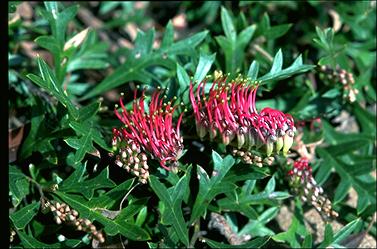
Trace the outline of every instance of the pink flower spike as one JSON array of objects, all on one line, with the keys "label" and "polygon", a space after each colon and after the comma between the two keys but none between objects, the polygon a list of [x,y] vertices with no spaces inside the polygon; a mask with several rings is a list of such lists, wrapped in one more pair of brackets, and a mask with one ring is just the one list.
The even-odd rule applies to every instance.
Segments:
[{"label": "pink flower spike", "polygon": [[[169,170],[177,165],[178,156],[182,154],[183,147],[182,138],[180,135],[179,128],[182,121],[183,112],[179,117],[177,125],[173,125],[173,115],[178,105],[172,106],[172,102],[163,103],[162,91],[157,91],[152,94],[149,106],[149,113],[145,113],[144,105],[145,103],[145,90],[143,90],[139,100],[136,99],[137,95],[135,90],[134,97],[134,101],[132,105],[132,110],[128,112],[125,107],[122,99],[120,99],[120,103],[122,110],[122,115],[115,109],[114,111],[116,115],[126,126],[118,129],[116,128],[113,129],[113,144],[121,154],[117,156],[117,164],[122,165],[128,169],[134,167],[134,169],[141,169],[139,164],[142,159],[143,165],[146,165],[148,155],[152,158],[157,160],[164,169]],[[144,177],[141,182],[146,182]],[[130,144],[132,144],[133,148],[129,148]],[[139,176],[140,172],[135,174]],[[142,172],[146,172],[145,168]],[[126,143],[121,143],[123,141]]]},{"label": "pink flower spike", "polygon": [[[293,137],[295,129],[292,117],[272,108],[264,108],[259,115],[255,104],[258,85],[248,85],[246,80],[237,78],[238,81],[226,82],[226,77],[222,77],[214,80],[210,89],[207,95],[204,94],[204,82],[199,82],[195,95],[193,83],[190,84],[190,100],[192,104],[198,133],[201,140],[209,133],[211,141],[216,137],[221,138],[220,141],[227,145],[236,146],[240,149],[244,148],[248,150],[254,146],[257,150],[261,145],[266,144],[264,147],[268,156],[272,153],[275,147],[277,154],[282,148],[284,156],[287,153],[293,142]],[[277,145],[273,146],[276,141]],[[289,135],[285,136],[287,132]]]}]

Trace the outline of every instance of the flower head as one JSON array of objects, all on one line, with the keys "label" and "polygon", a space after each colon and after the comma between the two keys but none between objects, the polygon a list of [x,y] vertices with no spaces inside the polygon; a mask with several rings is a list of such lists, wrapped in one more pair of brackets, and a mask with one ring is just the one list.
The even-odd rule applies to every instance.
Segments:
[{"label": "flower head", "polygon": [[182,120],[183,112],[179,117],[176,127],[173,123],[173,114],[178,105],[174,105],[171,101],[164,103],[162,96],[162,91],[157,91],[153,93],[149,106],[149,114],[144,108],[145,96],[143,91],[141,97],[137,101],[135,92],[132,110],[128,111],[125,107],[122,99],[120,99],[121,112],[115,109],[116,116],[123,122],[125,126],[118,129],[113,128],[113,144],[119,151],[116,162],[117,165],[125,168],[141,178],[142,182],[146,182],[147,177],[149,176],[147,163],[148,155],[153,159],[159,160],[160,166],[168,170],[177,165],[177,161],[181,156],[183,149],[183,138],[181,137],[179,128]]},{"label": "flower head", "polygon": [[254,148],[264,147],[267,155],[271,155],[274,150],[278,152],[283,149],[283,153],[286,154],[292,145],[295,130],[293,118],[289,115],[271,108],[265,108],[258,114],[255,104],[258,85],[247,85],[245,80],[226,82],[226,77],[221,77],[214,80],[207,96],[205,93],[205,81],[200,82],[195,92],[194,86],[190,83],[190,99],[193,107],[196,123],[197,133],[202,140],[208,133],[211,140],[218,139],[226,145],[231,144],[239,149],[243,148],[247,150]]},{"label": "flower head", "polygon": [[325,217],[336,217],[339,215],[332,208],[332,204],[330,200],[324,195],[322,187],[318,186],[312,174],[312,169],[307,158],[298,158],[293,164],[293,168],[288,171],[289,184],[292,192],[300,197],[303,202],[308,202],[312,204],[318,212],[325,215]]}]

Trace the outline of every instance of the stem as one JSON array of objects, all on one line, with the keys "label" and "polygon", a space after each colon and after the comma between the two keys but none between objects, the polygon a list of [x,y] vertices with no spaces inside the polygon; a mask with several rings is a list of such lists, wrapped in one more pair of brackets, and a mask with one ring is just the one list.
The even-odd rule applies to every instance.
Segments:
[{"label": "stem", "polygon": [[30,177],[28,176],[26,176],[27,180],[35,185],[37,188],[42,199],[43,198],[45,197],[43,192],[43,188],[40,184]]},{"label": "stem", "polygon": [[[123,203],[127,198],[129,195],[133,190],[135,188],[139,185],[140,185],[140,182],[136,182],[138,183],[132,187],[126,194],[123,198],[121,202],[119,208],[119,212],[122,209]],[[120,234],[119,233],[119,238],[123,249],[124,247],[125,249],[125,245],[122,239],[122,235]]]},{"label": "stem", "polygon": [[273,57],[265,50],[257,44],[253,44],[252,47],[254,49],[258,52],[270,62],[273,62]]},{"label": "stem", "polygon": [[131,188],[126,194],[123,198],[120,204],[119,209],[120,211],[122,208],[123,202],[126,200],[129,195],[133,190],[135,188],[139,185],[140,185],[140,182],[139,182]]},{"label": "stem", "polygon": [[199,236],[200,228],[200,219],[198,219],[194,224],[194,233],[191,239],[188,247],[190,248],[194,248],[195,243]]},{"label": "stem", "polygon": [[194,224],[194,233],[190,241],[188,248],[196,248],[194,247],[197,240],[203,236],[201,235],[204,235],[208,233],[205,231],[200,231],[200,219],[198,219]]}]

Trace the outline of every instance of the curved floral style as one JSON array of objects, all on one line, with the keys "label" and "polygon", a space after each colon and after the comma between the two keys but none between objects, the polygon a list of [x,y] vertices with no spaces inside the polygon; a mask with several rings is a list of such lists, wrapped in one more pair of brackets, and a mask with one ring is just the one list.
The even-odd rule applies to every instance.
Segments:
[{"label": "curved floral style", "polygon": [[295,130],[293,118],[289,114],[285,114],[277,110],[270,108],[264,108],[259,114],[256,109],[255,102],[258,85],[251,85],[245,80],[227,82],[224,76],[213,81],[212,85],[207,96],[204,89],[207,81],[200,82],[195,92],[192,82],[190,85],[190,98],[195,115],[197,132],[202,140],[208,132],[211,141],[218,138],[226,145],[231,145],[240,149],[264,148],[267,156],[271,155],[274,150],[278,153],[282,150],[285,156],[292,145]]},{"label": "curved floral style", "polygon": [[132,110],[128,111],[125,107],[122,98],[120,100],[121,112],[115,109],[116,116],[123,122],[125,126],[118,129],[114,127],[112,144],[119,153],[116,157],[116,165],[123,167],[128,171],[132,171],[137,176],[141,177],[141,182],[145,183],[149,175],[148,171],[149,167],[147,163],[148,156],[159,161],[160,165],[168,171],[177,166],[177,161],[181,156],[183,149],[183,139],[180,133],[180,126],[182,119],[183,113],[179,116],[176,127],[173,123],[173,114],[178,105],[174,105],[171,101],[164,103],[162,96],[163,92],[159,90],[153,93],[149,106],[149,113],[146,113],[144,104],[145,100],[144,90],[141,97],[137,101],[136,90],[134,96],[134,101],[132,106]]}]

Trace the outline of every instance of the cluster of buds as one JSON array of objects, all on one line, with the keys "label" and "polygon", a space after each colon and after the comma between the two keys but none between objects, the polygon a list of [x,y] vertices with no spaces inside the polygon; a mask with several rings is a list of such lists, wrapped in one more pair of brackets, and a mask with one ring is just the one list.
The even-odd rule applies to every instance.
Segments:
[{"label": "cluster of buds", "polygon": [[332,209],[332,204],[330,200],[326,197],[324,195],[322,187],[318,186],[312,174],[312,169],[307,158],[298,158],[293,164],[293,168],[288,171],[289,184],[293,192],[300,197],[303,202],[307,202],[311,203],[320,214],[328,218],[333,217],[337,217],[338,213]]},{"label": "cluster of buds", "polygon": [[123,122],[124,126],[118,129],[113,129],[113,138],[112,143],[114,152],[117,152],[116,161],[117,165],[123,167],[128,171],[139,177],[141,183],[146,183],[149,175],[147,162],[148,156],[152,159],[156,159],[164,169],[169,170],[177,167],[177,161],[182,154],[183,148],[183,140],[179,129],[182,119],[183,113],[180,114],[176,126],[173,125],[173,115],[178,105],[174,105],[171,101],[164,103],[164,99],[166,95],[162,98],[162,91],[158,90],[152,94],[149,106],[149,113],[145,112],[144,102],[145,98],[144,91],[138,101],[136,95],[136,89],[134,95],[134,101],[132,106],[132,110],[128,111],[124,106],[122,98],[120,100],[121,110],[120,114],[116,108],[115,113],[119,120]]},{"label": "cluster of buds", "polygon": [[254,84],[249,84],[250,79],[243,79],[239,76],[235,81],[227,82],[227,77],[222,76],[215,78],[209,91],[208,96],[205,95],[205,89],[206,81],[200,82],[195,92],[194,86],[190,83],[190,98],[193,108],[195,116],[197,133],[202,140],[208,134],[211,141],[215,139],[220,140],[223,144],[228,145],[249,151],[252,149],[262,149],[269,157],[274,151],[278,153],[282,150],[285,156],[292,145],[295,129],[293,118],[289,115],[271,108],[265,108],[258,114],[255,104],[258,82]]},{"label": "cluster of buds", "polygon": [[[116,157],[115,164],[125,169],[130,173],[138,177],[141,183],[146,184],[149,176],[149,166],[147,163],[147,155],[143,152],[138,144],[131,140],[126,141],[122,141],[119,139],[121,136],[119,130],[113,128],[113,137],[117,139],[113,144],[115,153],[117,154]],[[117,144],[122,142],[122,145]]]},{"label": "cluster of buds", "polygon": [[263,165],[266,165],[271,166],[274,162],[275,158],[271,156],[263,158],[259,156],[255,155],[253,155],[250,151],[246,151],[235,149],[232,150],[232,155],[235,156],[240,157],[243,163],[244,162],[246,164],[252,164],[257,166],[258,167],[263,167]]},{"label": "cluster of buds", "polygon": [[56,201],[46,202],[45,208],[52,212],[54,216],[54,221],[59,225],[64,222],[65,224],[75,226],[76,230],[83,231],[90,234],[90,238],[94,238],[101,243],[105,242],[104,236],[102,232],[97,230],[96,226],[92,224],[91,220],[80,218],[78,212],[65,203],[60,203]]},{"label": "cluster of buds", "polygon": [[10,242],[13,242],[14,238],[14,237],[16,234],[16,232],[12,229],[10,229]]},{"label": "cluster of buds", "polygon": [[319,67],[320,77],[332,82],[333,83],[339,83],[339,82],[343,85],[344,91],[344,95],[350,102],[354,102],[356,99],[356,95],[358,94],[358,90],[354,88],[354,85],[355,81],[352,73],[348,72],[337,65],[335,69],[334,69],[327,65],[323,65]]}]

